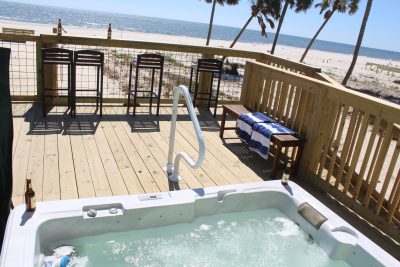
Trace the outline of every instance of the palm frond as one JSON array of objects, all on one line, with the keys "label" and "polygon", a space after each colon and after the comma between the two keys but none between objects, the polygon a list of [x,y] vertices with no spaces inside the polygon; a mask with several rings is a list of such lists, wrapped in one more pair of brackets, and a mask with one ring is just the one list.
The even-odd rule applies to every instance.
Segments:
[{"label": "palm frond", "polygon": [[274,30],[275,25],[273,21],[274,20],[272,20],[268,18],[266,18],[266,20],[269,24],[272,30],[273,28]]},{"label": "palm frond", "polygon": [[351,0],[348,6],[349,10],[348,14],[349,13],[351,15],[357,12],[359,7],[358,6],[358,5],[360,1],[361,0]]},{"label": "palm frond", "polygon": [[[296,3],[295,8],[295,12],[297,13],[303,11],[305,12],[307,10],[312,6],[313,0],[297,0]],[[292,8],[295,6],[289,6]]]},{"label": "palm frond", "polygon": [[331,15],[332,11],[333,10],[327,10],[324,15],[324,19],[326,19]]},{"label": "palm frond", "polygon": [[[282,1],[288,1],[286,0],[251,0],[252,5],[251,6],[251,13],[253,17],[257,17],[258,23],[260,25],[261,29],[261,35],[263,36],[267,36],[266,29],[266,24],[264,23],[264,19],[269,25],[272,29],[275,27],[273,20],[279,20],[281,13]],[[294,0],[288,0],[291,1],[296,1]]]},{"label": "palm frond", "polygon": [[260,16],[257,16],[259,26],[260,24],[261,30],[261,34],[262,36],[266,36],[266,26],[263,20],[262,16],[258,15]]},{"label": "palm frond", "polygon": [[[216,0],[219,5],[224,6],[224,4],[231,5],[236,5],[238,4],[240,0]],[[214,0],[203,0],[207,3],[213,3]]]}]

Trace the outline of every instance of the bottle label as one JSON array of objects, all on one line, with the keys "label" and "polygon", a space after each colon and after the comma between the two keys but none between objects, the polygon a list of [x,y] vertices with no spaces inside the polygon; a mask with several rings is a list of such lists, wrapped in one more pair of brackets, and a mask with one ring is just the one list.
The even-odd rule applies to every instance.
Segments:
[{"label": "bottle label", "polygon": [[35,209],[36,207],[36,203],[35,196],[32,196],[30,199],[30,205],[32,209]]},{"label": "bottle label", "polygon": [[285,173],[282,175],[281,182],[283,184],[287,184],[289,180],[289,174]]}]

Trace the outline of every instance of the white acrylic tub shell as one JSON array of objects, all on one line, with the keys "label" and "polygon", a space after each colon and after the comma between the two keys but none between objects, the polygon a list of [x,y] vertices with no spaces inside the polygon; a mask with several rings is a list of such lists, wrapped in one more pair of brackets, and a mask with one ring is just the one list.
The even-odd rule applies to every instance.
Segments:
[{"label": "white acrylic tub shell", "polygon": [[[279,181],[262,182],[216,187],[201,189],[175,191],[142,195],[108,197],[72,200],[54,201],[37,203],[37,208],[33,215],[24,211],[26,206],[22,205],[13,210],[9,218],[1,255],[1,267],[16,266],[38,266],[39,255],[48,243],[84,236],[148,228],[179,223],[192,222],[196,217],[231,212],[270,208],[277,208],[292,220],[300,225],[303,230],[311,235],[314,239],[331,258],[343,260],[354,266],[400,266],[398,261],[334,213],[296,184],[290,181],[289,186],[282,186]],[[306,202],[328,219],[318,230],[297,212],[299,206]],[[97,216],[93,218],[87,215],[90,209],[97,211]]]}]

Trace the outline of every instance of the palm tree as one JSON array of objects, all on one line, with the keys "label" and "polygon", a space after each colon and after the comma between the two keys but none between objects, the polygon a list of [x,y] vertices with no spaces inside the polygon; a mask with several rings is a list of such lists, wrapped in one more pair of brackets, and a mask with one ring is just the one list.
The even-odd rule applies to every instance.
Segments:
[{"label": "palm tree", "polygon": [[206,46],[208,46],[210,41],[212,29],[214,15],[216,3],[217,3],[223,6],[225,4],[231,5],[235,5],[239,3],[240,0],[205,0],[206,3],[213,3],[210,19],[209,27],[208,32],[206,44]]},{"label": "palm tree", "polygon": [[300,60],[302,63],[309,50],[319,34],[332,16],[336,11],[340,12],[341,13],[345,13],[348,9],[348,13],[351,15],[355,13],[358,9],[358,4],[360,0],[322,0],[322,2],[314,6],[320,8],[320,14],[322,14],[325,10],[324,17],[324,21],[323,23],[318,30],[311,40],[302,56]]},{"label": "palm tree", "polygon": [[373,0],[368,0],[366,7],[360,30],[356,45],[354,51],[353,58],[350,66],[347,72],[345,77],[342,82],[342,85],[346,85],[348,80],[349,79],[351,75],[357,60],[359,52],[363,38],[366,26],[370,12],[372,5]]},{"label": "palm tree", "polygon": [[251,14],[249,18],[236,37],[232,43],[229,48],[233,47],[241,36],[253,18],[257,17],[259,24],[261,28],[261,35],[266,37],[267,35],[266,30],[266,26],[264,22],[264,17],[272,29],[274,28],[274,24],[273,20],[278,20],[280,16],[281,0],[258,0],[256,1],[252,0],[251,10]]},{"label": "palm tree", "polygon": [[275,49],[278,39],[280,32],[288,7],[292,9],[293,8],[295,7],[295,12],[297,13],[301,11],[305,11],[310,8],[313,2],[313,0],[285,0],[285,3],[281,14],[280,17],[277,29],[273,43],[271,51],[271,54],[274,54]]}]

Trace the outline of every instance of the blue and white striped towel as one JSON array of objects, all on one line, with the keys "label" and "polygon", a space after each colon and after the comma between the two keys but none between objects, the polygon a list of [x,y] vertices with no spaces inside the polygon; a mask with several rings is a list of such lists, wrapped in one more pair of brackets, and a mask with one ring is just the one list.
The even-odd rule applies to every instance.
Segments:
[{"label": "blue and white striped towel", "polygon": [[260,112],[255,112],[253,113],[241,114],[238,119],[237,121],[237,125],[236,132],[238,136],[244,143],[248,144],[250,140],[253,126],[257,123],[271,123],[276,121],[274,120],[268,116]]},{"label": "blue and white striped towel", "polygon": [[254,125],[251,137],[249,143],[249,149],[253,151],[258,153],[262,157],[267,159],[270,145],[270,139],[273,134],[294,134],[295,132],[291,130],[286,127],[281,125],[278,123],[258,123]]}]

